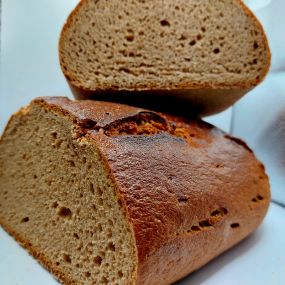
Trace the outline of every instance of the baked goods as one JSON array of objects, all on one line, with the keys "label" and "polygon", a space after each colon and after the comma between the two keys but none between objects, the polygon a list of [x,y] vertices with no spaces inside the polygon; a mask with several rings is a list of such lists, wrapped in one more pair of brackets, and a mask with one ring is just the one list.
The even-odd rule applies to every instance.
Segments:
[{"label": "baked goods", "polygon": [[[59,46],[59,54],[61,67],[76,97],[109,100],[110,92],[112,93],[112,100],[130,103],[129,97],[132,97],[132,104],[146,104],[153,109],[164,105],[165,97],[172,102],[172,107],[178,110],[185,105],[186,99],[188,110],[204,115],[219,112],[230,106],[244,94],[263,80],[269,68],[270,60],[270,53],[266,37],[262,27],[256,18],[240,0],[206,0],[196,1],[172,0],[140,1],[114,0],[106,1],[82,0],[69,17],[62,31]],[[181,99],[179,105],[173,103],[173,96]],[[144,96],[155,98],[157,94],[157,99],[143,100]]]},{"label": "baked goods", "polygon": [[197,269],[250,234],[261,222],[267,210],[270,198],[268,179],[263,167],[245,143],[224,133],[211,125],[199,120],[187,120],[119,104],[91,101],[74,101],[61,97],[37,98],[28,106],[12,116],[1,139],[0,148],[0,224],[64,284],[145,284],[150,285],[169,284]]}]

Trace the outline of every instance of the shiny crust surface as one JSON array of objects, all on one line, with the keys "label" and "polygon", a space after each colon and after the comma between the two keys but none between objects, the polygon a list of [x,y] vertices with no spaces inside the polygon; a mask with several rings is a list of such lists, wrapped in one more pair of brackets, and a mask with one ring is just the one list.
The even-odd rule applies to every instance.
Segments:
[{"label": "shiny crust surface", "polygon": [[218,255],[243,239],[256,229],[264,217],[268,208],[270,197],[268,178],[262,165],[243,141],[231,137],[211,125],[200,120],[189,120],[128,106],[111,103],[90,101],[74,101],[61,97],[44,97],[35,99],[32,103],[65,116],[73,122],[79,138],[83,137],[99,149],[109,172],[117,186],[118,195],[126,211],[135,236],[138,258],[137,284],[170,284],[199,268]]}]

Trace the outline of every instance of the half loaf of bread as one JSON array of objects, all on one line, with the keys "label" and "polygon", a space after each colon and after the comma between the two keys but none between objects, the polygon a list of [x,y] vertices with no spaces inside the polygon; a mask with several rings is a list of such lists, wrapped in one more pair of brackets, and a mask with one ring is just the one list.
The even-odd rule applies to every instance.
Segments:
[{"label": "half loaf of bread", "polygon": [[[203,115],[218,112],[231,105],[249,90],[258,84],[266,75],[270,62],[270,53],[266,37],[262,27],[250,10],[239,0],[157,0],[153,1],[127,0],[82,0],[69,17],[62,31],[59,45],[60,65],[74,93],[77,98],[93,98],[107,101],[111,99],[117,101],[130,102],[130,98],[123,99],[127,96],[132,98],[132,104],[146,103],[152,107],[160,107],[174,96],[182,101],[181,107],[188,101],[187,109]],[[172,109],[178,106],[172,103]],[[139,99],[146,96],[147,100]]]},{"label": "half loaf of bread", "polygon": [[263,167],[245,143],[228,135],[201,120],[188,120],[123,105],[92,101],[72,101],[63,97],[37,98],[28,106],[12,116],[1,139],[0,151],[0,222],[2,226],[64,284],[128,284],[161,285],[170,284],[202,266],[249,235],[261,222],[267,210],[270,199],[268,179]]}]

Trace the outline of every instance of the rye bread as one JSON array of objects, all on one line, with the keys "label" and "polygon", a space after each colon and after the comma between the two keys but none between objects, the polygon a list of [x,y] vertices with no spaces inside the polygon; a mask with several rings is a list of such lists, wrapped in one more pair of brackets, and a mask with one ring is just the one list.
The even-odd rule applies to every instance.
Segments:
[{"label": "rye bread", "polygon": [[239,0],[157,0],[153,1],[101,0],[82,0],[68,18],[61,34],[59,46],[59,56],[62,69],[76,97],[82,99],[111,100],[161,110],[174,111],[184,109],[202,115],[212,114],[223,110],[231,105],[247,92],[263,80],[269,68],[270,62],[270,52],[265,34],[261,25],[251,11]]},{"label": "rye bread", "polygon": [[0,141],[0,225],[13,236],[51,272],[64,284],[130,284],[159,285],[170,284],[202,266],[249,235],[260,224],[266,213],[270,199],[269,183],[263,167],[245,143],[224,133],[213,126],[200,120],[188,120],[123,105],[92,101],[71,101],[66,98],[48,97],[37,99],[12,117]]}]

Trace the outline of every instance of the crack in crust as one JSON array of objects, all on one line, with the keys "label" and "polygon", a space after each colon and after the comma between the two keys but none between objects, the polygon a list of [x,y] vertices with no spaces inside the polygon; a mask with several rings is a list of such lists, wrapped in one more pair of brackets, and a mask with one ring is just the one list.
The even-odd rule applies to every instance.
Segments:
[{"label": "crack in crust", "polygon": [[170,120],[172,119],[164,115],[146,111],[142,111],[136,115],[127,117],[122,119],[116,120],[105,126],[99,126],[96,121],[88,119],[75,120],[76,126],[74,129],[74,138],[78,138],[86,135],[90,131],[102,132],[108,137],[131,136],[141,136],[139,135],[150,136],[165,133],[182,140],[186,143],[194,147],[198,147],[205,142],[210,143],[213,139],[212,135],[204,131],[205,128],[212,130],[212,125],[192,120],[188,122]]},{"label": "crack in crust", "polygon": [[211,125],[203,124],[198,124],[197,122],[191,121],[191,128],[184,122],[181,121],[177,122],[170,120],[166,117],[152,112],[139,112],[137,115],[119,120],[113,122],[107,126],[102,128],[104,130],[104,134],[108,136],[115,136],[138,135],[155,135],[164,132],[166,132],[171,135],[183,139],[187,143],[192,145],[197,144],[197,140],[201,141],[202,140],[209,142],[211,141],[211,137],[205,134],[205,132],[201,131],[201,127],[211,129],[212,127]]},{"label": "crack in crust", "polygon": [[137,115],[119,120],[112,123],[103,128],[104,129],[104,133],[108,136],[131,135],[149,135],[156,134],[162,132],[170,132],[171,127],[166,121],[166,120],[157,114],[152,112],[139,112]]},{"label": "crack in crust", "polygon": [[226,208],[222,207],[220,207],[211,212],[210,217],[207,217],[203,220],[198,221],[197,223],[192,225],[186,232],[177,232],[176,234],[177,236],[181,235],[190,234],[196,234],[199,232],[210,229],[213,229],[215,225],[223,220],[228,213],[228,211]]}]

